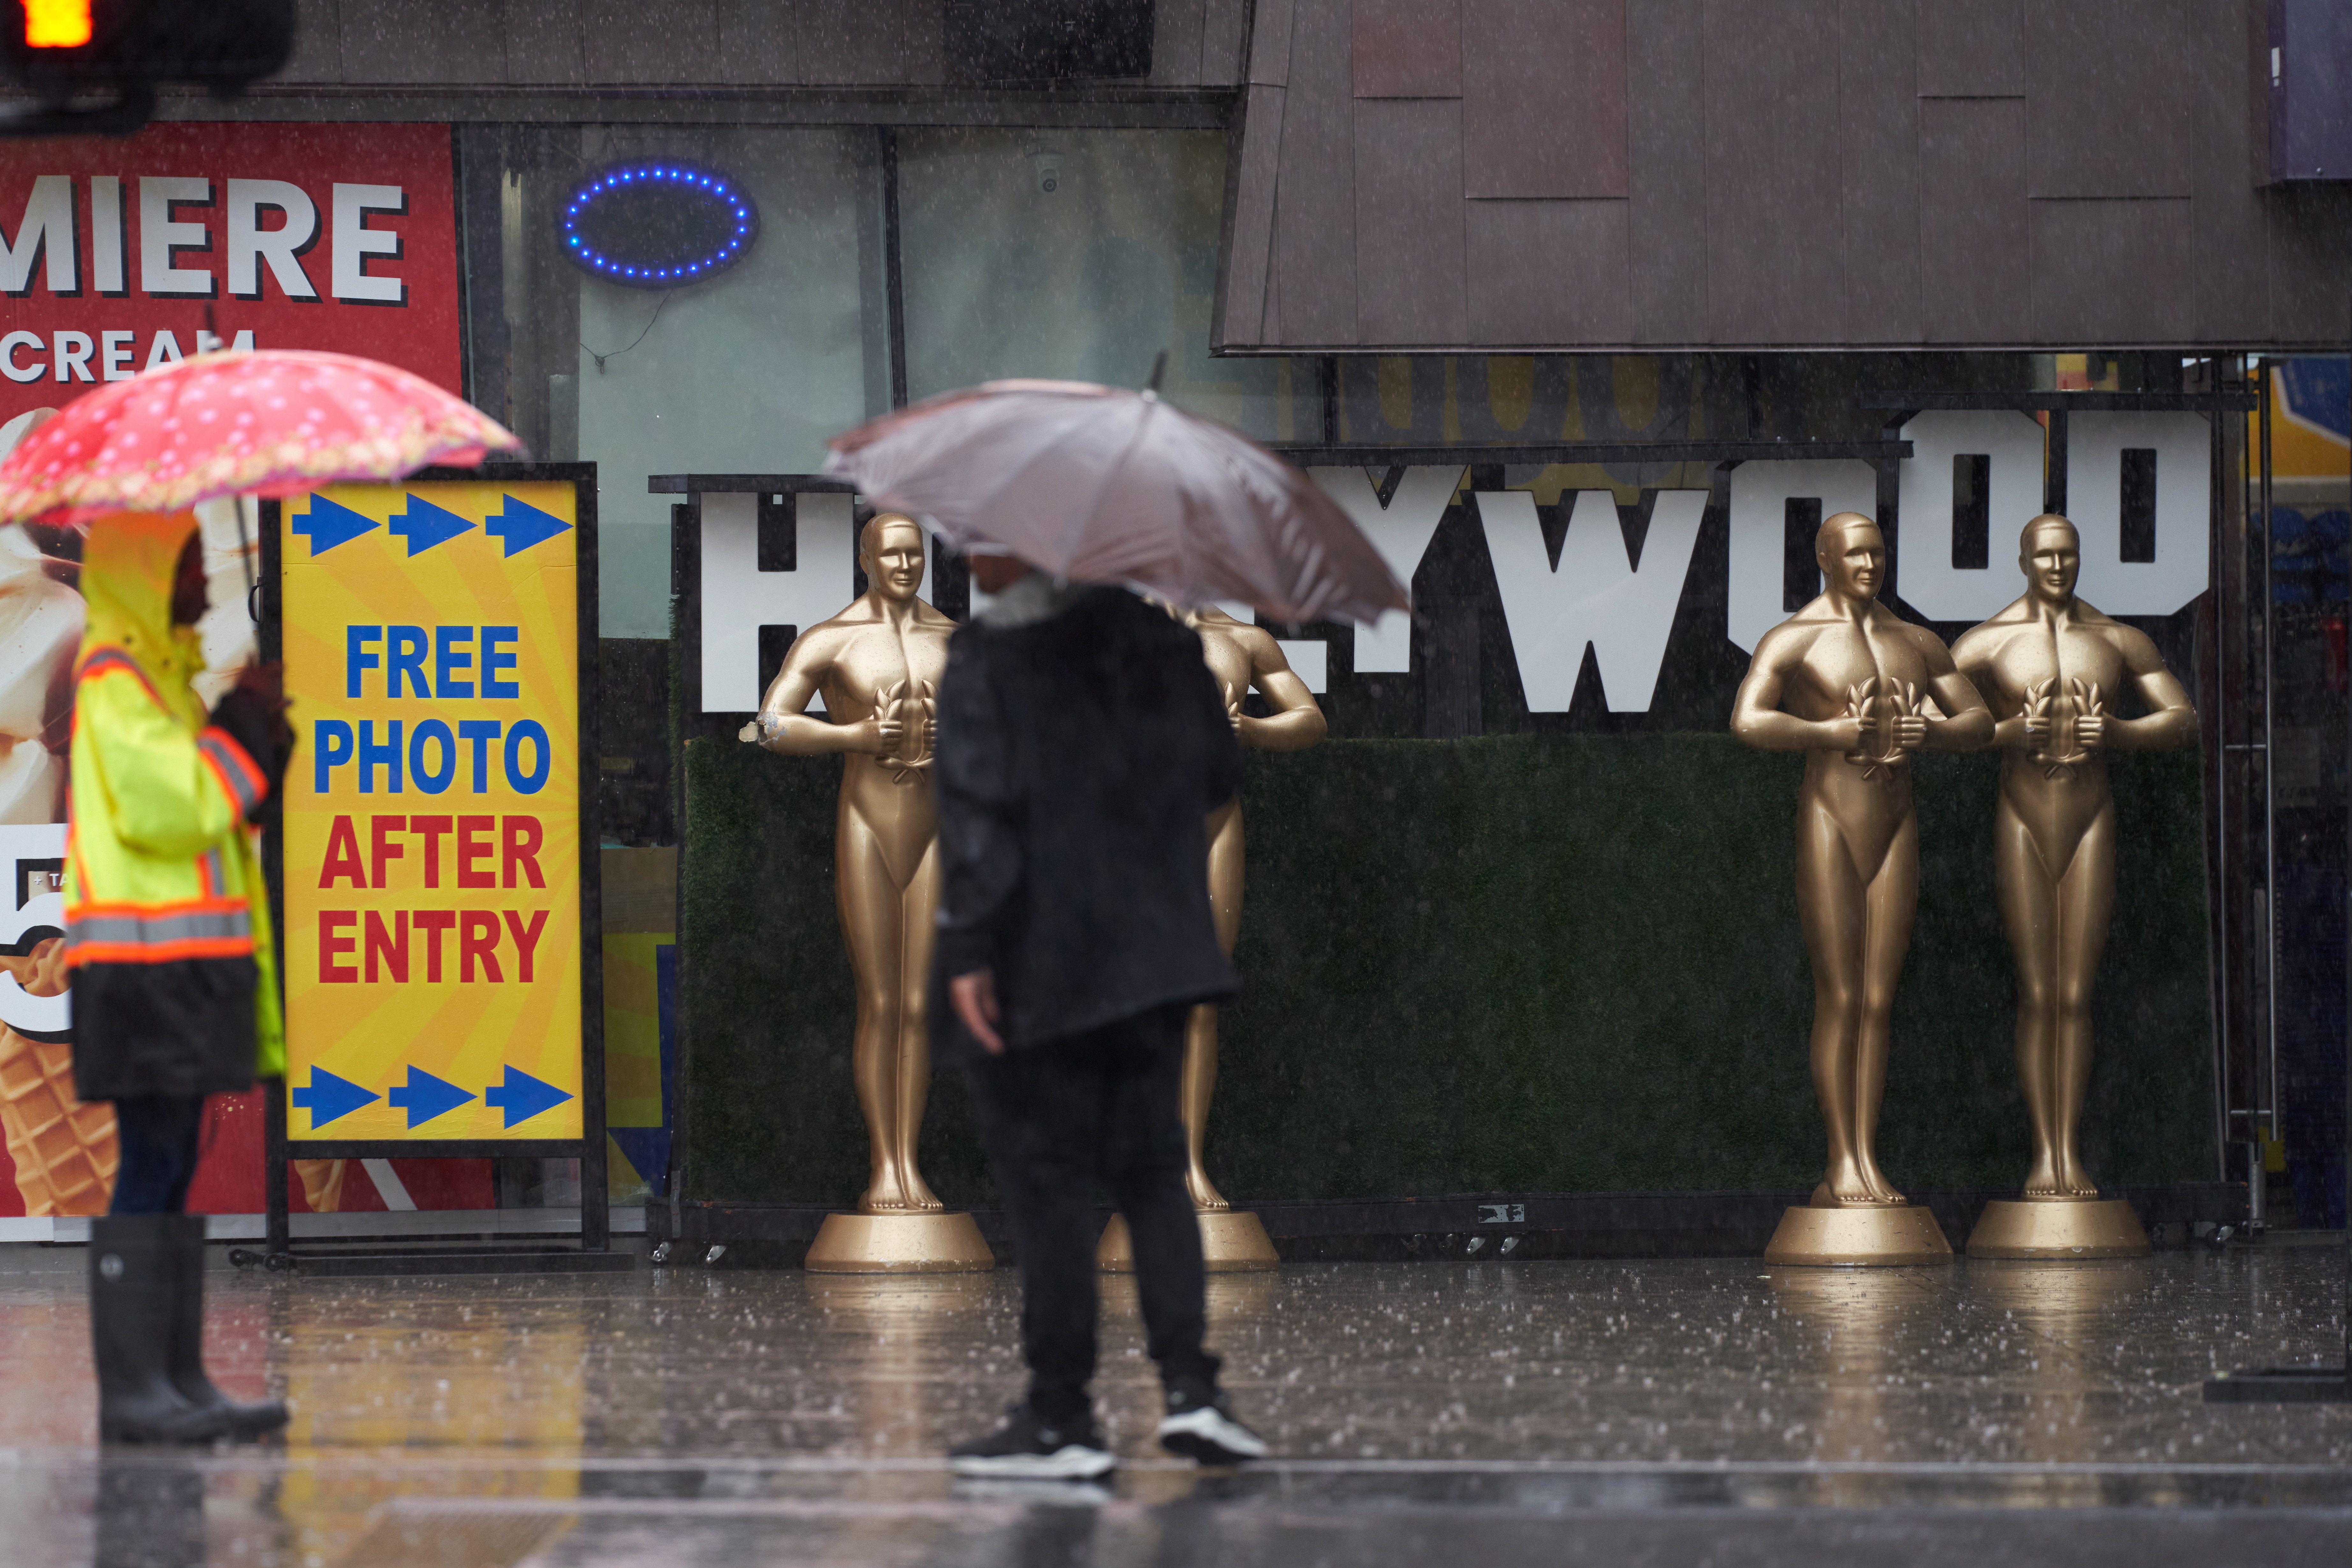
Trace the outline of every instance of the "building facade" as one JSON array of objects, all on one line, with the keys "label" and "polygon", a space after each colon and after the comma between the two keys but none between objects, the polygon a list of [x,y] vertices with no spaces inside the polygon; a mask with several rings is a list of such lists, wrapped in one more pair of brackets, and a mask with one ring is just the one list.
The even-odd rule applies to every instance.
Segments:
[{"label": "building facade", "polygon": [[[850,595],[845,544],[798,519],[828,436],[895,406],[992,377],[1034,374],[1139,385],[1164,352],[1169,398],[1287,450],[1339,490],[1412,580],[1414,628],[1281,627],[1341,737],[1662,736],[1719,731],[1755,635],[1813,592],[1809,538],[1824,510],[1870,510],[1890,525],[1894,601],[1948,638],[2015,595],[2006,540],[2046,504],[2084,524],[2086,596],[2150,631],[2208,717],[2200,779],[2212,1105],[2197,1109],[2210,1176],[2242,1181],[2268,1154],[2309,1221],[2341,1190],[2345,871],[2345,385],[2331,359],[2352,339],[2352,186],[2301,168],[2294,89],[2329,41],[2290,35],[2267,0],[1188,0],[1105,9],[1150,44],[1140,75],[1011,79],[969,5],[942,1],[303,0],[295,59],[241,100],[167,97],[154,129],[101,156],[11,147],[0,195],[25,341],[6,363],[21,400],[108,370],[121,332],[306,347],[327,314],[360,315],[352,347],[442,371],[545,459],[598,465],[608,843],[652,856],[678,842],[672,699],[685,739],[730,734],[794,628]],[[719,175],[757,211],[756,235],[726,266],[660,288],[575,263],[564,227],[597,179],[644,167]],[[95,268],[109,189],[142,223],[191,225],[162,267],[188,276],[111,323],[68,324],[54,236],[38,282],[27,237],[44,174],[75,179]],[[305,190],[311,239],[268,242],[304,219],[250,188],[263,178]],[[951,558],[934,564],[933,596],[961,615],[968,594]],[[660,932],[658,867],[635,919]],[[644,242],[689,246],[682,216]]]}]

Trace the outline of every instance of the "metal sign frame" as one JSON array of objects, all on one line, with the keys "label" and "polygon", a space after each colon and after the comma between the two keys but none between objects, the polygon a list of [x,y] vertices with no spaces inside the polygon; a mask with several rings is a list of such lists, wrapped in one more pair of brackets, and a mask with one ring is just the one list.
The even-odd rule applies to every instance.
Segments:
[{"label": "metal sign frame", "polygon": [[[266,1252],[235,1255],[232,1260],[320,1273],[574,1271],[630,1268],[633,1256],[611,1251],[606,1182],[600,841],[595,770],[599,730],[597,465],[574,462],[500,465],[479,469],[435,468],[416,472],[403,482],[569,482],[574,487],[578,687],[577,721],[582,965],[582,1134],[578,1139],[303,1140],[296,1150],[288,1135],[288,1083],[282,1079],[268,1081],[265,1097]],[[298,1154],[303,1158],[375,1159],[540,1157],[580,1159],[581,1176],[580,1241],[577,1249],[499,1247],[453,1252],[295,1252],[291,1245],[288,1162]],[[283,658],[283,508],[275,500],[261,503],[260,650],[265,662]],[[274,930],[284,932],[285,893],[282,830],[266,835],[263,858]]]}]

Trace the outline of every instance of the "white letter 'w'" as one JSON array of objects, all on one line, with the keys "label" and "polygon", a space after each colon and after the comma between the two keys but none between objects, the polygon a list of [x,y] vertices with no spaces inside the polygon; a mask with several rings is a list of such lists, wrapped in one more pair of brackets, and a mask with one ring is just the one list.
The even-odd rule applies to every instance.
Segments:
[{"label": "white letter 'w'", "polygon": [[1578,493],[1555,571],[1550,565],[1533,495],[1516,490],[1475,495],[1528,707],[1534,712],[1568,710],[1588,643],[1594,648],[1605,702],[1611,711],[1645,711],[1650,708],[1709,492],[1701,489],[1656,492],[1638,570],[1631,563],[1612,491]]}]

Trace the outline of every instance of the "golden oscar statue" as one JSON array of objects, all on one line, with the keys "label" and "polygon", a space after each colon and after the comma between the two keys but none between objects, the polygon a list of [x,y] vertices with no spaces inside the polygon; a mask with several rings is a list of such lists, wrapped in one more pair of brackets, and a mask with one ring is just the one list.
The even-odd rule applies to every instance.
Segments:
[{"label": "golden oscar statue", "polygon": [[1872,519],[1848,511],[1824,521],[1815,544],[1826,591],[1762,637],[1737,697],[1732,730],[1751,747],[1807,752],[1797,824],[1798,903],[1817,992],[1811,1047],[1812,1074],[1830,1142],[1827,1173],[1806,1206],[1787,1211],[1765,1255],[1772,1263],[1877,1264],[1933,1261],[1951,1255],[1934,1216],[1894,1189],[1876,1165],[1873,1141],[1886,1074],[1892,1000],[1910,940],[1919,882],[1916,816],[1908,761],[1919,749],[1975,750],[1990,740],[1993,720],[1939,639],[1875,603],[1885,568],[1885,539]]},{"label": "golden oscar statue", "polygon": [[[828,1215],[806,1258],[809,1269],[837,1272],[942,1271],[993,1268],[993,1258],[969,1214],[946,1215],[919,1173],[917,1151],[930,1076],[925,997],[940,886],[931,763],[934,700],[955,623],[917,595],[926,569],[921,528],[904,515],[882,513],[865,524],[858,543],[868,591],[835,616],[803,631],[793,643],[745,738],[785,754],[844,753],[835,859],[838,910],[857,989],[853,1073],[870,1140],[870,1180],[855,1214]],[[828,720],[803,711],[821,691]]]},{"label": "golden oscar statue", "polygon": [[[2096,1183],[2084,1168],[2077,1134],[2093,1059],[2091,998],[2113,910],[2116,868],[2116,820],[2105,755],[2109,750],[2152,750],[2193,741],[2199,722],[2185,692],[2147,637],[2074,596],[2080,562],[2078,532],[2064,517],[2043,514],[2025,525],[2018,558],[2028,585],[2024,595],[1961,637],[1954,649],[1962,670],[1990,702],[2002,756],[1995,826],[1996,887],[2019,973],[2015,1052],[2031,1127],[2032,1157],[2022,1200],[1990,1203],[1969,1241],[1972,1257],[2072,1258],[2141,1255],[2150,1245],[2127,1203],[2101,1199]],[[2147,710],[2141,718],[2116,717],[2109,703],[2127,687]]]},{"label": "golden oscar statue", "polygon": [[[1202,637],[1204,658],[1218,685],[1238,740],[1245,746],[1278,751],[1305,750],[1325,738],[1327,721],[1303,680],[1291,669],[1276,637],[1263,629],[1213,608],[1178,616]],[[1205,1003],[1194,1008],[1188,1020],[1180,1106],[1188,1141],[1187,1188],[1201,1219],[1205,1264],[1213,1272],[1271,1268],[1279,1261],[1270,1240],[1255,1215],[1234,1211],[1211,1183],[1202,1162],[1205,1130],[1217,1070],[1218,1008]],[[1208,817],[1208,880],[1218,940],[1229,958],[1237,941],[1244,883],[1244,821],[1238,795]],[[1113,1217],[1097,1254],[1104,1268],[1131,1269],[1132,1262],[1124,1220]],[[1243,700],[1254,686],[1275,710],[1263,720],[1243,712]]]}]

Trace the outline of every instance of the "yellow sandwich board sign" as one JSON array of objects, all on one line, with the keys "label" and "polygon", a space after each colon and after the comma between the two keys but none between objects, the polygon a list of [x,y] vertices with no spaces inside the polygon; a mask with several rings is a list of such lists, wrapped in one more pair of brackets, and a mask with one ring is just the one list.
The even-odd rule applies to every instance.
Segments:
[{"label": "yellow sandwich board sign", "polygon": [[582,502],[593,487],[567,478],[481,478],[331,486],[285,500],[279,511],[279,631],[298,752],[285,785],[282,872],[289,1054],[286,1130],[288,1142],[494,1144],[603,1139],[602,1094],[583,931],[584,895],[595,874],[594,840],[583,791],[583,639],[593,637],[593,532],[582,527]]}]

